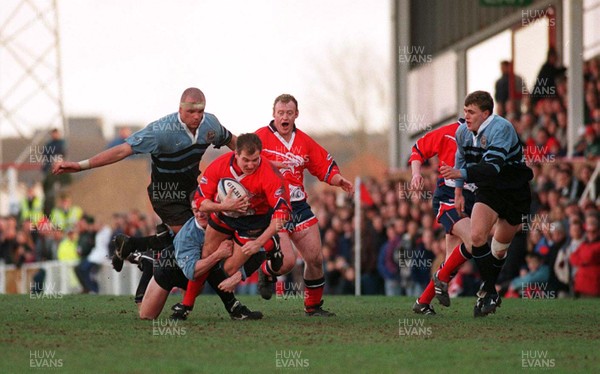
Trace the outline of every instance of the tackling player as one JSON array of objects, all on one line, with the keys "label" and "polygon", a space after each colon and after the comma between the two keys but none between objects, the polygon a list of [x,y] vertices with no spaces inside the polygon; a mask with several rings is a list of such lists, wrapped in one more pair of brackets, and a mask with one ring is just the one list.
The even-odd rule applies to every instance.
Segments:
[{"label": "tackling player", "polygon": [[[189,281],[182,270],[176,262],[175,251],[185,254],[183,258],[192,259],[185,262],[188,267],[192,266],[194,268],[185,270],[192,271],[202,274],[206,273],[221,260],[231,256],[233,247],[232,240],[223,241],[214,253],[200,260],[207,222],[207,214],[198,211],[193,205],[192,209],[195,216],[187,221],[175,237],[173,245],[162,250],[156,264],[153,276],[144,295],[139,311],[140,319],[155,319],[160,315],[169,294],[174,286],[185,290]],[[240,320],[247,319],[262,319],[262,313],[251,311],[233,297],[225,307],[232,319]]]},{"label": "tackling player", "polygon": [[[436,219],[446,230],[446,261],[441,264],[436,276],[440,277],[440,272],[446,264],[451,268],[457,268],[463,263],[472,257],[470,253],[471,244],[470,235],[470,215],[474,200],[474,184],[465,184],[463,194],[465,201],[465,215],[457,210],[454,203],[454,193],[455,181],[451,179],[445,179],[439,173],[433,197],[433,208]],[[419,139],[412,148],[412,152],[409,161],[412,173],[411,188],[415,190],[422,189],[424,184],[420,166],[427,160],[437,155],[441,166],[443,164],[454,165],[457,146],[455,138],[455,134],[460,123],[456,122],[431,131]],[[413,312],[420,314],[436,314],[430,303],[436,293],[441,304],[449,307],[450,301],[447,290],[435,289],[434,281],[432,280],[412,307]],[[443,272],[441,278],[446,279]]]},{"label": "tackling player", "polygon": [[[125,143],[115,146],[96,155],[87,160],[76,162],[62,162],[54,166],[53,173],[58,174],[76,172],[108,165],[119,161],[133,154],[150,154],[152,159],[151,182],[147,190],[153,209],[163,222],[157,229],[157,235],[142,238],[119,235],[115,238],[117,249],[112,261],[116,271],[120,271],[126,258],[135,251],[143,252],[148,250],[159,251],[171,245],[173,238],[169,233],[169,227],[175,234],[193,215],[189,202],[190,195],[197,187],[197,179],[200,173],[199,163],[207,148],[212,144],[218,148],[224,145],[235,150],[236,137],[220,123],[216,116],[205,112],[206,98],[202,91],[197,88],[188,88],[182,94],[178,111],[151,123],[126,139]],[[152,275],[154,265],[150,257],[141,261],[140,265],[143,273],[136,292],[135,301],[139,306]],[[169,189],[169,199],[156,198],[165,195],[160,193],[166,185]],[[230,296],[219,294],[222,299]],[[176,200],[173,196],[181,197]]]},{"label": "tackling player", "polygon": [[[293,212],[286,230],[280,230],[281,246],[285,256],[292,247],[291,242],[297,248],[305,262],[304,276],[305,290],[304,308],[306,316],[334,316],[335,314],[323,309],[322,295],[325,282],[321,240],[316,218],[306,200],[307,195],[304,189],[304,171],[307,170],[318,179],[331,185],[340,187],[349,194],[353,192],[353,184],[342,176],[336,163],[328,152],[309,136],[297,128],[295,122],[299,115],[298,102],[292,95],[282,94],[275,99],[273,107],[273,119],[269,125],[256,131],[263,144],[263,155],[274,163],[284,177],[290,191],[290,199]],[[261,296],[267,299],[271,297],[276,276],[281,273],[266,270],[268,274],[261,274],[260,281]],[[291,261],[292,267],[295,261]]]}]

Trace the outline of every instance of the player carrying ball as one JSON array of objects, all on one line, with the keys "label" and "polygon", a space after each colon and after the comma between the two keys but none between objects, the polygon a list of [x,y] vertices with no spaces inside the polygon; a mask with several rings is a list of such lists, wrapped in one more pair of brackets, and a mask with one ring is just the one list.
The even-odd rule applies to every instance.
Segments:
[{"label": "player carrying ball", "polygon": [[[202,254],[202,259],[211,255],[224,240],[234,239],[233,255],[227,259],[223,266],[215,266],[209,273],[201,274],[195,272],[192,264],[187,265],[187,258],[176,251],[177,260],[185,275],[190,281],[182,304],[189,309],[193,306],[195,297],[208,277],[216,277],[221,290],[231,292],[237,283],[260,266],[263,259],[253,257],[251,269],[242,267],[250,258],[264,248],[270,260],[267,264],[279,271],[282,261],[276,234],[287,222],[291,212],[289,200],[289,192],[282,176],[273,165],[261,156],[262,143],[256,134],[243,134],[238,137],[236,151],[220,156],[207,167],[200,181],[195,201],[199,211],[210,213]],[[227,214],[232,209],[217,199],[219,181],[224,178],[232,178],[242,184],[248,195],[237,199],[241,205],[235,211],[241,215],[233,217]]]}]

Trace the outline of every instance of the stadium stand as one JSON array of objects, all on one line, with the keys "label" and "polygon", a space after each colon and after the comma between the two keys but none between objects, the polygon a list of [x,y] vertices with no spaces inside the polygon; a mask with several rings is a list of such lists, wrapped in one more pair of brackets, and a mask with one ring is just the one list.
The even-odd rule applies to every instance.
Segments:
[{"label": "stadium stand", "polygon": [[[526,94],[523,98],[518,112],[513,105],[506,105],[506,117],[511,120],[523,142],[527,159],[534,170],[532,210],[524,229],[515,239],[509,251],[509,258],[497,285],[498,289],[507,292],[513,279],[529,275],[526,259],[528,253],[537,253],[550,273],[544,290],[558,297],[588,292],[576,285],[576,268],[581,265],[580,247],[588,254],[597,248],[600,238],[598,227],[584,223],[599,215],[600,187],[597,171],[600,152],[600,56],[585,62],[584,87],[586,120],[576,148],[576,157],[569,159],[562,158],[566,153],[565,134],[567,125],[566,76],[557,77],[555,97],[539,98],[534,108]],[[429,279],[428,269],[436,269],[444,256],[445,246],[443,232],[432,217],[431,194],[435,186],[437,163],[433,161],[422,169],[427,176],[423,191],[409,191],[410,175],[406,169],[395,175],[385,175],[384,179],[368,178],[363,182],[370,198],[362,213],[366,223],[362,229],[361,275],[354,272],[354,205],[352,200],[327,189],[311,191],[311,204],[319,220],[326,265],[327,294],[353,294],[355,277],[360,276],[363,294],[418,295]],[[78,292],[83,288],[72,287],[65,275],[79,260],[72,262],[57,262],[57,248],[64,239],[62,231],[25,220],[20,221],[18,216],[0,217],[0,293],[26,293],[35,288],[36,282],[45,274],[46,283],[56,284],[60,292]],[[139,159],[98,170],[74,182],[70,189],[74,202],[82,207],[87,217],[96,216],[96,232],[117,212],[114,230],[140,236],[151,234],[156,224],[154,216],[140,213],[148,210],[145,188],[148,182],[146,161]],[[134,266],[127,266],[122,276],[116,277],[107,259],[95,275],[100,284],[99,293],[131,294],[139,275]],[[478,281],[477,270],[470,264],[461,270],[451,291],[453,295],[474,295]],[[126,180],[118,192],[93,188],[111,181]],[[279,282],[300,282],[301,273],[293,272]],[[537,295],[529,290],[517,290],[516,295]]]}]

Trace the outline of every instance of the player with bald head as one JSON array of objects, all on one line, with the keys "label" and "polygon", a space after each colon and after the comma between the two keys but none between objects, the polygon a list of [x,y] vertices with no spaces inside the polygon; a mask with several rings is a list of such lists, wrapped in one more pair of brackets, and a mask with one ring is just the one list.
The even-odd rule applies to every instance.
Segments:
[{"label": "player with bald head", "polygon": [[[188,220],[194,216],[189,203],[191,195],[197,188],[200,171],[199,166],[202,156],[211,144],[216,148],[227,145],[231,150],[235,149],[237,138],[221,124],[215,115],[205,112],[206,100],[204,93],[198,88],[192,87],[184,90],[181,96],[178,111],[165,116],[149,124],[144,128],[127,138],[124,143],[108,149],[86,160],[75,162],[64,161],[56,165],[53,170],[54,174],[78,172],[115,163],[133,154],[150,154],[152,162],[151,182],[147,189],[153,209],[164,223],[157,226],[157,235],[146,237],[129,237],[119,234],[115,239],[116,248],[113,263],[115,270],[120,271],[126,258],[147,251],[159,251],[168,246],[172,245],[174,236]],[[136,303],[140,304],[147,286],[152,276],[153,265],[152,256],[144,257],[140,263],[143,273],[135,298]],[[229,299],[234,296],[230,295],[219,295]]]}]

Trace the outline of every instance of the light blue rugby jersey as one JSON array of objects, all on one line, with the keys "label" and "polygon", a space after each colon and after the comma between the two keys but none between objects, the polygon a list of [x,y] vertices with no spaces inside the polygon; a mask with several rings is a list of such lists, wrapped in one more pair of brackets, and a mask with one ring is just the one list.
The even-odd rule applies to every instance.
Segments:
[{"label": "light blue rugby jersey", "polygon": [[179,113],[175,112],[149,124],[126,139],[127,143],[131,146],[135,154],[150,154],[152,159],[152,182],[175,182],[178,190],[190,192],[197,187],[197,178],[200,173],[199,168],[200,160],[211,143],[217,148],[227,144],[231,141],[232,135],[230,131],[223,127],[215,115],[206,112],[194,137],[185,124],[180,120]]},{"label": "light blue rugby jersey", "polygon": [[175,237],[173,245],[174,245],[175,257],[178,265],[188,279],[193,280],[194,278],[194,270],[196,262],[201,259],[202,249],[205,239],[205,232],[203,228],[197,224],[194,216],[185,223]]},{"label": "light blue rugby jersey", "polygon": [[526,166],[521,142],[511,123],[499,115],[492,114],[480,127],[476,135],[468,130],[465,120],[459,119],[460,125],[457,129],[456,134],[457,147],[455,168],[459,169],[464,180],[457,180],[457,186],[461,187],[464,181],[475,183],[479,187],[493,187],[501,189],[510,189],[519,188],[533,177],[532,171]]}]

